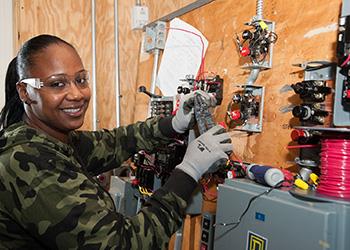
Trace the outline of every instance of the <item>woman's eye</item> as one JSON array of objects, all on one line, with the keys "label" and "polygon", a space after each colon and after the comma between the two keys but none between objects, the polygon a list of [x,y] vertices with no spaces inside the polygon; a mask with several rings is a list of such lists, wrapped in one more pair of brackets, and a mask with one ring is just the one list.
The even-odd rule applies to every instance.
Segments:
[{"label": "woman's eye", "polygon": [[52,82],[48,84],[49,87],[56,88],[62,88],[66,86],[66,83],[63,81],[54,81],[56,82]]},{"label": "woman's eye", "polygon": [[84,78],[79,78],[77,79],[76,80],[76,84],[81,85],[79,86],[84,86],[88,84],[88,79]]}]

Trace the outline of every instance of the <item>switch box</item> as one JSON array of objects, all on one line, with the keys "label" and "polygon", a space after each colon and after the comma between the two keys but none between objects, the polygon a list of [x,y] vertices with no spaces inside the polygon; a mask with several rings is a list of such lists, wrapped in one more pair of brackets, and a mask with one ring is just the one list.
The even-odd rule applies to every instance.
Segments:
[{"label": "switch box", "polygon": [[132,10],[132,28],[133,30],[142,29],[148,23],[149,19],[149,14],[148,7],[146,6],[142,6],[136,5],[138,6],[134,6]]}]

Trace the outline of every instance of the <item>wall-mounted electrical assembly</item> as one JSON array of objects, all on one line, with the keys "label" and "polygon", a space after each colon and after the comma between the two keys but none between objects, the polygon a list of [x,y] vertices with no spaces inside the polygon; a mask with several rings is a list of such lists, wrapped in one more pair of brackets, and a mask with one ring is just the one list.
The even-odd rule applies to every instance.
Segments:
[{"label": "wall-mounted electrical assembly", "polygon": [[250,70],[250,74],[245,84],[239,84],[227,109],[226,120],[227,125],[231,128],[248,132],[262,132],[264,99],[264,87],[260,86],[254,85],[261,70],[269,69],[272,67],[273,45],[277,40],[277,35],[275,32],[275,23],[271,21],[263,19],[262,13],[263,9],[263,0],[257,0],[256,16],[254,16],[252,20],[245,24],[249,27],[239,35],[237,33],[235,41],[240,55],[243,59],[247,58],[249,61],[242,68]]}]

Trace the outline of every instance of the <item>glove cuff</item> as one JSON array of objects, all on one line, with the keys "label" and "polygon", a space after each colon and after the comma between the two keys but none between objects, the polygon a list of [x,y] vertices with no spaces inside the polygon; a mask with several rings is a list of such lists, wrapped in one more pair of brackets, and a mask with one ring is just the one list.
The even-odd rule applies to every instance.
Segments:
[{"label": "glove cuff", "polygon": [[201,178],[202,174],[203,173],[198,172],[198,170],[185,162],[183,162],[176,166],[176,169],[178,169],[184,172],[190,176],[197,182]]},{"label": "glove cuff", "polygon": [[179,133],[173,128],[172,121],[174,118],[173,116],[169,116],[167,117],[162,118],[159,120],[159,124],[158,127],[162,134],[165,136],[169,138],[174,138]]},{"label": "glove cuff", "polygon": [[186,128],[183,128],[183,126],[181,126],[181,122],[179,121],[178,120],[176,116],[174,116],[172,120],[172,128],[178,133],[182,134],[186,132]]},{"label": "glove cuff", "polygon": [[[179,169],[175,169],[172,173],[167,181],[162,188],[163,189],[170,192],[174,192],[175,194],[179,196],[187,202],[189,202],[193,192],[197,186],[198,184],[193,178],[186,173]],[[181,179],[181,183],[180,185],[179,179]]]}]

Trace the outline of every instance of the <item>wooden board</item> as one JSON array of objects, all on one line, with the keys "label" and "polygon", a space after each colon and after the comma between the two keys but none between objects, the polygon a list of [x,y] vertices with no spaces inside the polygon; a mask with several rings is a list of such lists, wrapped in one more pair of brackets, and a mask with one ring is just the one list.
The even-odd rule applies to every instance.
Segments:
[{"label": "wooden board", "polygon": [[[290,141],[291,126],[296,125],[291,112],[283,113],[279,109],[292,104],[298,104],[298,100],[291,91],[282,93],[280,91],[285,84],[292,84],[302,80],[302,75],[294,72],[300,70],[291,64],[314,60],[322,60],[335,61],[335,49],[338,19],[341,0],[319,0],[316,5],[314,2],[298,0],[286,3],[285,1],[270,0],[264,1],[263,18],[276,22],[276,32],[278,36],[278,40],[274,48],[273,63],[272,69],[261,72],[255,84],[265,86],[265,104],[263,120],[263,132],[258,134],[248,134],[231,130],[235,153],[243,160],[255,163],[287,168],[294,165],[294,159],[298,152],[287,150],[286,147]],[[241,68],[242,64],[235,45],[234,40],[236,33],[240,33],[248,27],[243,24],[251,19],[256,13],[256,1],[237,1],[217,0],[180,18],[189,23],[201,31],[209,41],[209,45],[205,59],[206,70],[215,72],[224,78],[224,97],[223,104],[215,110],[215,118],[218,122],[224,120],[227,106],[232,96],[235,84],[244,84],[247,79],[249,72]],[[149,82],[152,63],[152,58],[140,61],[139,66],[138,78]],[[136,110],[135,120],[142,120],[145,116],[147,102],[139,103]],[[153,2],[155,9],[162,8],[162,3]]]},{"label": "wooden board", "polygon": [[[286,146],[290,141],[289,134],[293,125],[291,113],[282,113],[279,108],[293,104],[298,101],[291,92],[280,93],[280,89],[286,84],[292,84],[302,79],[301,75],[293,72],[299,70],[291,64],[314,60],[335,60],[335,48],[337,24],[341,0],[321,0],[316,3],[299,0],[287,3],[283,1],[272,0],[264,2],[263,17],[276,22],[276,32],[279,37],[274,49],[273,68],[260,74],[256,83],[266,87],[263,133],[250,135],[244,132],[231,131],[235,152],[244,160],[262,164],[286,167],[291,166],[297,152],[287,150]],[[235,84],[245,83],[249,72],[241,68],[242,65],[234,43],[235,34],[246,28],[244,24],[255,15],[255,1],[238,1],[217,0],[185,15],[181,18],[199,29],[210,40],[205,60],[206,70],[216,72],[224,78],[224,100],[222,105],[215,110],[215,119],[220,122],[224,119],[227,105],[233,93]],[[91,70],[91,1],[75,0],[56,1],[50,0],[17,0],[14,9],[16,19],[17,47],[30,37],[42,33],[51,33],[62,37],[76,46],[87,68]],[[142,31],[131,31],[131,10],[135,3],[131,1],[121,0],[118,7],[119,13],[119,32],[121,100],[121,124],[125,125],[135,121],[145,119],[147,115],[148,97],[137,92],[138,86],[143,85],[149,88],[153,64],[153,56],[142,52]],[[96,22],[97,75],[98,127],[103,128],[111,128],[115,126],[115,110],[114,27],[114,0],[96,1]],[[152,21],[192,2],[188,0],[159,1],[148,0],[144,2],[149,8]],[[92,127],[91,104],[84,127],[88,129]]]},{"label": "wooden board", "polygon": [[[143,32],[138,30],[131,30],[131,18],[130,14],[133,6],[135,5],[134,1],[119,1],[120,17],[119,21],[120,35],[119,39],[120,57],[120,76],[122,99],[121,97],[122,117],[122,124],[126,125],[130,123],[146,119],[149,97],[144,94],[138,92],[138,87],[142,85],[145,86],[149,91],[151,83],[151,74],[153,66],[153,55],[144,52],[142,45],[144,37],[143,36]],[[150,22],[166,15],[193,2],[193,0],[175,0],[167,1],[145,0],[143,4],[149,7]]]},{"label": "wooden board", "polygon": [[[15,41],[16,52],[24,42],[34,36],[41,34],[52,34],[58,36],[71,43],[76,48],[82,59],[86,69],[91,70],[91,8],[90,1],[76,0],[66,0],[62,1],[48,0],[19,0],[14,2],[15,34],[17,34]],[[91,104],[88,110],[83,128],[88,129],[92,128],[92,115]]]},{"label": "wooden board", "polygon": [[[82,58],[86,68],[92,71],[92,18],[91,1],[83,0],[66,0],[62,1],[46,0],[19,0],[14,2],[14,26],[16,35],[15,44],[16,51],[28,39],[39,34],[47,33],[56,35],[73,44],[77,49]],[[95,1],[96,17],[96,70],[97,128],[112,128],[116,126],[116,115],[115,50],[115,31],[114,6],[115,0]],[[136,2],[127,0],[118,1],[119,53],[121,108],[121,125],[131,124],[135,119],[136,104],[139,102],[139,98],[144,98],[143,102],[147,102],[147,97],[137,92],[138,86],[142,84],[149,85],[150,79],[138,79],[138,74],[142,37],[142,30],[131,30],[131,11]],[[183,0],[165,1],[163,5],[154,4],[158,1],[148,0],[144,3],[150,7],[150,20],[154,20],[167,14],[192,2],[192,0]],[[83,129],[92,129],[92,101],[86,116]],[[151,57],[148,55],[142,55],[147,58]],[[146,105],[142,112],[147,109]]]}]

